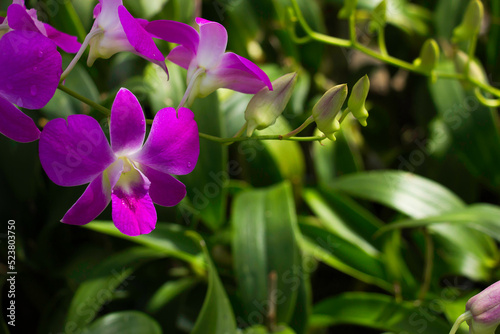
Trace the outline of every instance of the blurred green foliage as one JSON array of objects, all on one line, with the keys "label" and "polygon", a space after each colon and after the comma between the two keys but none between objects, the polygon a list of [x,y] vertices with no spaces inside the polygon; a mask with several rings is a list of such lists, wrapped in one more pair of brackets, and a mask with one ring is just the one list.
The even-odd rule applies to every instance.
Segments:
[{"label": "blurred green foliage", "polygon": [[[37,143],[19,144],[0,136],[0,214],[5,223],[0,231],[0,257],[6,261],[6,221],[16,220],[17,263],[16,290],[17,331],[24,333],[201,333],[213,334],[254,333],[447,333],[456,317],[464,311],[466,299],[499,278],[500,200],[500,145],[498,111],[480,104],[469,86],[451,79],[432,80],[374,60],[355,51],[314,42],[297,45],[289,31],[288,0],[170,0],[140,1],[124,0],[132,15],[150,20],[168,19],[191,23],[196,15],[222,23],[229,32],[229,49],[251,59],[264,69],[272,80],[294,70],[300,77],[290,104],[275,125],[259,134],[284,134],[302,124],[321,95],[335,84],[347,82],[350,88],[364,73],[369,75],[372,86],[368,99],[368,127],[362,128],[348,117],[335,142],[307,143],[269,141],[248,141],[228,146],[200,139],[201,153],[195,172],[182,178],[189,194],[176,208],[157,208],[159,224],[149,236],[125,237],[113,227],[109,208],[94,222],[81,228],[58,222],[82,192],[83,187],[63,188],[50,183],[38,161]],[[91,69],[82,62],[66,80],[67,87],[109,108],[119,87],[127,87],[138,97],[149,119],[161,108],[176,106],[184,93],[186,72],[169,63],[170,81],[160,69],[131,54],[119,54],[108,60],[98,60]],[[429,37],[438,40],[441,52],[438,68],[451,72],[453,49],[466,46],[449,44],[453,29],[461,22],[467,0],[388,0],[385,34],[389,54],[410,62],[419,56],[422,45]],[[201,132],[224,137],[232,136],[244,123],[243,115],[249,96],[224,90],[196,102],[193,108]],[[27,1],[27,5],[38,9],[39,17],[82,41],[92,24],[93,1]],[[500,2],[484,1],[488,19],[478,41],[477,55],[492,86],[500,85]],[[306,20],[315,31],[348,39],[348,21],[337,18],[344,0],[298,1]],[[41,126],[48,120],[84,112],[106,123],[98,112],[59,91],[42,111],[30,113]],[[377,35],[370,27],[369,16],[380,0],[358,0],[358,36],[365,45],[375,44]],[[7,301],[5,283],[2,289],[2,313]],[[162,42],[158,46],[166,53],[172,46]],[[4,14],[9,1],[1,1],[0,10]],[[303,135],[314,135],[313,126],[306,129]],[[9,271],[2,263],[1,274]],[[2,322],[0,331],[8,331]]]}]

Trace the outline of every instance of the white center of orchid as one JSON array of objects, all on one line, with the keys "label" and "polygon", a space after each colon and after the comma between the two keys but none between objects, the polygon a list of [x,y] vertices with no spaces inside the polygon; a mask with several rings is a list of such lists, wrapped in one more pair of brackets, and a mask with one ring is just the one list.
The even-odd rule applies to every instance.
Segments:
[{"label": "white center of orchid", "polygon": [[142,178],[141,174],[136,168],[134,162],[127,157],[119,157],[118,159],[123,161],[123,169],[119,178],[115,186],[121,188],[122,191],[129,193],[132,191],[132,186],[136,184],[141,182]]}]

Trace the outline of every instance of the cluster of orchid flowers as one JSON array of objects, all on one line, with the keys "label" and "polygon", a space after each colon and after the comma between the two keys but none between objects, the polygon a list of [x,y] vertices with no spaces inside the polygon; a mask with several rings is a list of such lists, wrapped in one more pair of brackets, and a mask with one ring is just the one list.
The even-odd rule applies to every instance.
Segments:
[{"label": "cluster of orchid flowers", "polygon": [[[283,111],[292,94],[296,79],[296,73],[287,74],[271,83],[264,71],[247,59],[226,50],[228,38],[227,32],[221,24],[200,18],[195,19],[199,30],[179,22],[165,20],[151,21],[134,18],[124,6],[122,0],[100,0],[93,11],[95,22],[81,45],[75,37],[64,33],[38,20],[36,10],[26,8],[23,0],[14,0],[7,10],[7,17],[0,19],[0,101],[0,133],[13,140],[24,143],[39,140],[39,155],[42,166],[51,181],[61,186],[89,185],[83,194],[62,218],[63,223],[81,225],[91,222],[112,202],[112,221],[122,233],[132,236],[149,233],[154,229],[157,219],[154,203],[164,206],[175,206],[186,196],[186,187],[172,175],[186,175],[195,169],[199,154],[199,134],[194,115],[188,108],[196,97],[205,97],[221,87],[253,95],[245,113],[246,123],[240,134],[246,130],[248,136],[273,124]],[[109,143],[97,120],[87,115],[71,115],[66,119],[55,119],[48,122],[41,131],[32,119],[19,109],[39,109],[45,106],[85,52],[89,48],[87,63],[90,67],[98,57],[106,59],[119,52],[131,52],[159,66],[168,74],[165,59],[187,69],[187,90],[178,108],[164,108],[156,113],[149,136],[146,140],[146,120],[139,102],[131,92],[123,88],[116,94],[109,119]],[[369,82],[366,76],[355,85],[346,111],[339,113],[347,95],[347,85],[339,85],[328,91],[313,109],[312,115],[300,128],[285,136],[294,136],[314,120],[325,136],[333,140],[335,132],[340,129],[339,123],[350,111],[363,125],[368,114],[364,104],[369,88]],[[178,45],[165,57],[154,42],[155,37]],[[61,55],[58,48],[65,52],[77,54],[63,73]]]}]

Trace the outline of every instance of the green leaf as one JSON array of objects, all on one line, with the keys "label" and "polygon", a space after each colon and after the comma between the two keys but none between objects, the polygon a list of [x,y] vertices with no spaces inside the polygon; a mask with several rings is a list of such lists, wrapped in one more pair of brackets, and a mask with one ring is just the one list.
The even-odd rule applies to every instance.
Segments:
[{"label": "green leaf", "polygon": [[380,203],[397,210],[411,217],[417,218],[421,218],[463,208],[464,204],[459,198],[450,191],[437,183],[419,176],[409,173],[398,171],[375,171],[353,174],[344,176],[331,183],[331,189],[344,192],[350,195]]},{"label": "green leaf", "polygon": [[428,308],[422,307],[417,311],[414,304],[410,302],[396,302],[393,297],[381,294],[371,293],[353,292],[355,293],[345,293],[322,301],[314,306],[313,314],[311,318],[311,326],[320,328],[342,324],[346,324],[362,326],[384,331],[389,331],[397,333],[420,334],[425,332],[427,334],[439,334],[448,333],[450,329],[450,325],[431,313]]},{"label": "green leaf", "polygon": [[297,299],[294,312],[289,323],[290,328],[291,328],[298,334],[306,334],[308,331],[308,326],[309,318],[312,312],[312,289],[309,275],[313,274],[309,266],[304,258],[302,265],[304,269],[298,290]]},{"label": "green leaf", "polygon": [[[320,193],[313,189],[306,189],[303,193],[304,199],[311,209],[320,219],[325,229],[331,233],[347,241],[361,249],[368,254],[375,256],[378,254],[378,250],[365,238],[361,237],[358,233],[351,228],[349,223],[341,219],[329,206],[329,205],[320,194]],[[371,236],[368,236],[371,240]]]},{"label": "green leaf", "polygon": [[[229,180],[228,165],[228,147],[224,145],[204,139],[200,139],[200,153],[197,164],[193,172],[178,178],[186,185],[187,191],[187,196],[190,200],[196,212],[210,229],[217,230],[225,223],[225,219],[227,196],[227,184]],[[218,95],[214,93],[203,99],[197,99],[191,108],[195,115],[199,130],[201,132],[220,137],[225,137],[225,128],[222,113],[219,108]]]},{"label": "green leaf", "polygon": [[489,204],[475,204],[463,209],[453,212],[435,216],[412,220],[412,219],[398,221],[390,224],[383,227],[380,232],[384,232],[395,229],[412,228],[427,226],[439,223],[460,224],[480,231],[500,241],[500,207]]},{"label": "green leaf", "polygon": [[217,273],[217,269],[210,258],[210,255],[202,238],[193,232],[190,233],[193,238],[198,241],[205,255],[208,267],[208,290],[201,310],[199,314],[191,334],[235,333],[237,327],[233,311],[230,303],[221,281]]},{"label": "green leaf", "polygon": [[142,312],[132,311],[123,311],[109,314],[102,317],[93,322],[89,327],[84,330],[85,333],[92,334],[100,334],[104,333],[111,334],[134,334],[139,333],[158,334],[162,334],[161,328],[157,321]]},{"label": "green leaf", "polygon": [[287,323],[291,320],[297,298],[298,290],[302,277],[298,270],[301,264],[295,239],[297,227],[295,209],[291,187],[287,182],[272,188],[246,191],[237,195],[233,207],[232,224],[234,231],[233,245],[235,270],[244,309],[247,316],[257,312],[263,321],[270,305],[268,292],[269,282],[273,276],[276,283],[276,290],[280,293],[275,297],[284,301],[277,304],[277,321]]},{"label": "green leaf", "polygon": [[[283,180],[290,180],[294,185],[301,183],[305,173],[305,165],[304,156],[299,144],[297,142],[285,141],[279,141],[272,140],[268,141],[263,141],[262,144],[269,153],[277,167]],[[261,131],[255,131],[259,135],[269,135],[286,134],[292,130],[284,117],[279,117],[274,125]]]},{"label": "green leaf", "polygon": [[84,226],[95,231],[124,239],[143,245],[160,252],[165,255],[175,257],[193,264],[199,265],[198,255],[199,251],[195,243],[186,234],[186,230],[180,226],[175,224],[157,223],[156,228],[149,234],[132,237],[122,233],[114,226],[113,222],[105,221],[94,221]]},{"label": "green leaf", "polygon": [[192,287],[200,281],[195,278],[191,277],[187,277],[174,281],[169,281],[165,283],[160,287],[149,301],[146,307],[146,310],[151,313],[155,313],[167,304],[176,297]]},{"label": "green leaf", "polygon": [[[465,204],[455,195],[447,189],[432,181],[416,175],[399,171],[375,171],[344,176],[331,184],[331,188],[358,197],[381,203],[415,219],[420,219],[457,211],[465,208]],[[438,224],[428,227],[436,240],[436,252],[445,262],[436,266],[435,275],[440,275],[453,273],[463,275],[476,280],[488,280],[491,274],[490,261],[494,261],[497,251],[492,246],[492,240],[484,234],[466,227],[447,224]]]},{"label": "green leaf", "polygon": [[102,306],[112,301],[114,297],[114,291],[120,286],[125,287],[129,284],[126,280],[133,280],[134,276],[130,276],[139,266],[148,261],[164,257],[166,255],[151,249],[138,247],[128,249],[111,257],[106,259],[100,264],[92,270],[87,280],[79,286],[70,304],[66,320],[65,330],[70,331],[84,327],[92,321]]},{"label": "green leaf", "polygon": [[[357,172],[363,170],[363,162],[360,150],[362,143],[359,131],[359,126],[353,121],[348,119],[343,122],[341,130],[335,134],[337,140],[333,142],[328,140],[313,143],[313,161],[319,184],[324,185],[328,184],[333,181],[336,177],[346,174]],[[314,135],[320,134],[318,129]]]},{"label": "green leaf", "polygon": [[336,234],[316,226],[305,224],[300,224],[301,231],[305,238],[302,240],[301,245],[303,251],[308,254],[330,266],[368,284],[374,284],[388,291],[392,291],[392,284],[386,280],[385,267],[381,259],[381,252],[370,253],[361,248],[358,244],[343,238],[341,234]]},{"label": "green leaf", "polygon": [[[431,94],[439,115],[447,126],[453,139],[453,149],[469,171],[486,185],[496,187],[500,186],[500,145],[500,138],[499,131],[496,125],[496,117],[493,110],[481,104],[477,99],[471,89],[466,89],[456,80],[440,79],[430,86]],[[439,63],[438,70],[449,71],[454,70],[453,62]]]}]

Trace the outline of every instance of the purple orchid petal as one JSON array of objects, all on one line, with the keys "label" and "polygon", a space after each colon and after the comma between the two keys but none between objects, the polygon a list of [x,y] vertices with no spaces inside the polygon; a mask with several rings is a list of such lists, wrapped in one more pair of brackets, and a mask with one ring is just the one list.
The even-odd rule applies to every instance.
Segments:
[{"label": "purple orchid petal", "polygon": [[39,109],[46,105],[53,96],[58,85],[62,70],[62,59],[55,44],[49,39],[38,33],[23,31],[11,31],[3,36],[0,40],[0,86],[0,95],[16,105],[29,109]]},{"label": "purple orchid petal", "polygon": [[135,18],[136,22],[140,24],[141,27],[145,29],[146,27],[149,23],[149,21],[145,19],[139,18]]},{"label": "purple orchid petal", "polygon": [[47,37],[50,39],[59,47],[64,51],[68,53],[77,53],[82,45],[78,41],[76,36],[73,36],[62,32],[54,28],[48,24],[44,24],[47,33]]},{"label": "purple orchid petal", "polygon": [[188,69],[191,62],[194,57],[195,56],[193,52],[187,48],[181,45],[180,45],[171,50],[167,58],[170,61],[186,69]]},{"label": "purple orchid petal", "polygon": [[123,160],[117,160],[103,173],[99,175],[92,181],[83,194],[68,211],[60,222],[73,225],[85,225],[98,217],[111,201],[111,190],[116,184],[120,176],[123,169]]},{"label": "purple orchid petal", "polygon": [[262,88],[266,86],[271,90],[273,89],[269,78],[266,73],[259,68],[259,67],[249,60],[234,53],[229,52],[224,54],[221,63],[212,73],[225,83],[223,87],[246,93],[255,94]]},{"label": "purple orchid petal", "polygon": [[93,13],[93,17],[94,19],[98,17],[100,14],[102,10],[102,6],[101,3],[98,3],[94,8]]},{"label": "purple orchid petal", "polygon": [[117,156],[127,155],[132,154],[140,150],[144,141],[146,130],[146,123],[144,114],[138,100],[129,90],[122,88],[117,94],[112,107],[110,126],[111,147]]},{"label": "purple orchid petal", "polygon": [[49,122],[45,127],[40,137],[39,148],[39,155],[42,166],[50,179],[55,183],[62,186],[75,186],[91,182],[94,179],[113,163],[116,159],[98,122],[90,116],[84,115],[69,115],[67,122],[63,119],[56,119]]},{"label": "purple orchid petal", "polygon": [[15,30],[20,30],[29,31],[40,32],[34,21],[30,15],[29,15],[24,7],[18,4],[13,4],[8,7],[7,14],[9,27]]},{"label": "purple orchid petal", "polygon": [[141,151],[137,152],[131,159],[163,173],[178,175],[184,175],[190,173],[195,167],[199,154],[199,141],[198,128],[191,110],[184,108],[178,109],[178,116],[176,116],[176,110],[170,107],[160,110],[155,116],[149,136]]},{"label": "purple orchid petal", "polygon": [[150,180],[151,184],[149,191],[149,194],[154,203],[168,207],[177,205],[186,195],[186,188],[184,184],[170,175],[169,175],[144,166],[139,167],[145,175]]},{"label": "purple orchid petal", "polygon": [[8,101],[0,97],[0,133],[15,141],[25,143],[37,140],[40,136],[40,131],[35,124],[33,120],[18,109]]},{"label": "purple orchid petal", "polygon": [[213,68],[219,64],[226,49],[228,37],[226,29],[219,23],[206,20],[200,18],[196,18],[196,22],[200,27],[200,40],[197,52],[198,65],[207,68]]},{"label": "purple orchid petal", "polygon": [[135,236],[150,233],[155,227],[157,219],[156,211],[152,200],[148,193],[150,186],[150,181],[139,171],[136,169],[129,173],[137,173],[140,179],[130,184],[120,184],[121,180],[116,184],[112,191],[112,219],[116,227],[123,233],[130,236]]},{"label": "purple orchid petal", "polygon": [[161,63],[164,62],[165,58],[154,42],[151,36],[141,25],[128,11],[124,6],[119,6],[118,9],[119,18],[128,40],[138,54],[147,59]]},{"label": "purple orchid petal", "polygon": [[146,30],[155,37],[165,40],[172,43],[180,44],[189,50],[194,54],[196,54],[199,44],[200,38],[198,32],[192,27],[186,24],[179,22],[167,20],[158,20],[150,22],[146,27]]},{"label": "purple orchid petal", "polygon": [[0,24],[2,24],[4,22],[5,18],[4,17],[0,17]]}]

